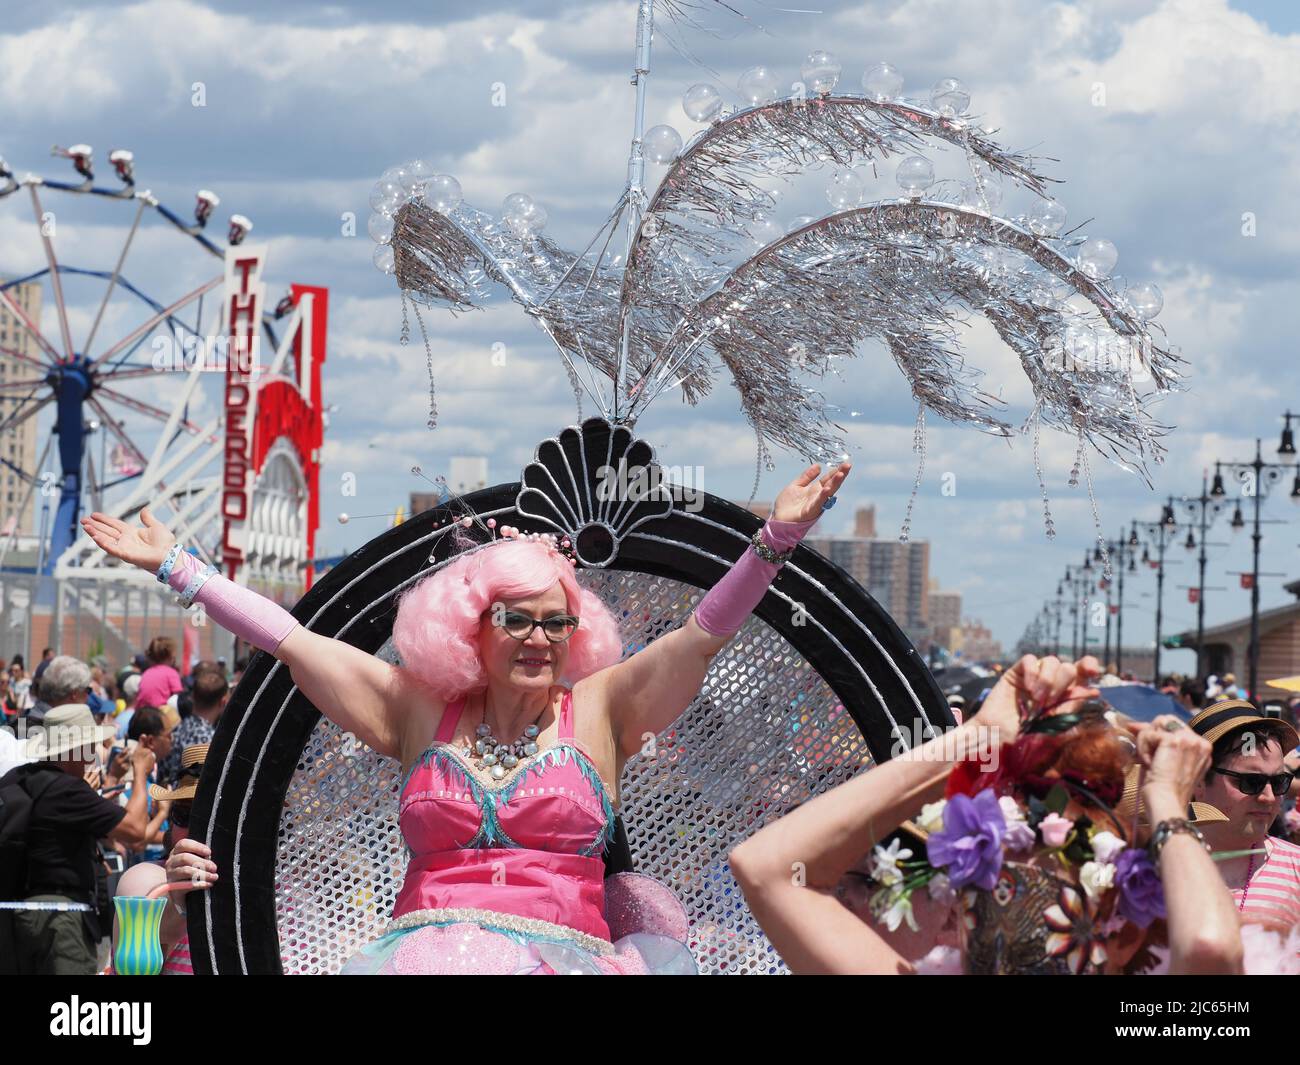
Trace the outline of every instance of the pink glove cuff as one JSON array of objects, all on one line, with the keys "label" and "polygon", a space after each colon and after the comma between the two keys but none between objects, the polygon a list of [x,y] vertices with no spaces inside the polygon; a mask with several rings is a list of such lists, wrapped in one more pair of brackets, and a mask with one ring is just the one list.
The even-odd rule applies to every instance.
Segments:
[{"label": "pink glove cuff", "polygon": [[774,518],[768,518],[763,530],[763,538],[768,545],[778,552],[783,552],[797,545],[819,519],[819,517],[806,521],[796,522],[780,521]]},{"label": "pink glove cuff", "polygon": [[[251,590],[238,585],[222,575],[216,573],[205,582],[193,601],[203,605],[206,615],[228,631],[261,650],[273,653],[298,622],[279,605]],[[182,551],[169,577],[169,587],[182,594],[193,577],[206,567],[193,554]]]},{"label": "pink glove cuff", "polygon": [[[696,623],[704,630],[714,636],[731,636],[739,630],[766,593],[779,568],[778,564],[766,562],[753,549],[747,549],[723,578],[705,594],[695,612]],[[802,522],[787,522],[769,519],[763,529],[763,539],[774,551],[783,552],[796,546],[818,519]]]}]

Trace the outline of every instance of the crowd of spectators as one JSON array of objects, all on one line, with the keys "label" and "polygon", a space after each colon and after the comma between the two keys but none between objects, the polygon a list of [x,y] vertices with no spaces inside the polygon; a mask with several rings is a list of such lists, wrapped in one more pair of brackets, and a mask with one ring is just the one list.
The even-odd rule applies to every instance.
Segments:
[{"label": "crowd of spectators", "polygon": [[161,635],[116,672],[102,655],[85,661],[47,649],[29,676],[22,656],[16,656],[0,678],[0,704],[4,718],[0,733],[0,901],[11,905],[0,909],[0,972],[13,975],[86,974],[105,971],[113,913],[112,898],[116,881],[132,866],[164,860],[174,839],[174,801],[164,796],[193,795],[193,759],[185,760],[185,750],[209,744],[245,662],[239,661],[232,675],[223,659],[199,662],[184,677],[177,668],[175,640]]}]

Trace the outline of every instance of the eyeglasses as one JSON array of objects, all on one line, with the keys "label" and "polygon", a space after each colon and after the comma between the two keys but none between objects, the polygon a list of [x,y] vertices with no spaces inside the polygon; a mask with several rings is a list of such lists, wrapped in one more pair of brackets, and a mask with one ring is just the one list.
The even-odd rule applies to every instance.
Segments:
[{"label": "eyeglasses", "polygon": [[1210,771],[1233,778],[1239,790],[1247,796],[1257,796],[1262,793],[1266,784],[1270,786],[1274,797],[1284,797],[1289,791],[1295,776],[1290,771],[1271,775],[1259,773],[1246,773],[1214,767]]},{"label": "eyeglasses", "polygon": [[506,634],[521,642],[530,638],[534,630],[540,627],[547,640],[552,643],[561,643],[567,641],[576,630],[579,624],[579,618],[568,615],[556,615],[543,619],[535,619],[524,613],[513,611],[506,611],[499,625]]}]

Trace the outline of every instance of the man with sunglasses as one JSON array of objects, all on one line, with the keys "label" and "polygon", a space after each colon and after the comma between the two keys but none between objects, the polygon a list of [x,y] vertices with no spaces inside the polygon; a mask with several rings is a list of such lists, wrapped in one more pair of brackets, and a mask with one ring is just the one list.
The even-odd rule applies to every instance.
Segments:
[{"label": "man with sunglasses", "polygon": [[1285,755],[1300,744],[1296,729],[1284,720],[1268,716],[1245,700],[1229,699],[1215,703],[1192,718],[1190,727],[1213,744],[1212,763],[1204,781],[1196,789],[1195,798],[1219,809],[1228,820],[1199,825],[1208,844],[1218,854],[1233,855],[1219,860],[1219,870],[1232,894],[1243,920],[1290,928],[1300,923],[1300,847],[1267,833],[1291,787],[1294,775],[1284,766]]}]

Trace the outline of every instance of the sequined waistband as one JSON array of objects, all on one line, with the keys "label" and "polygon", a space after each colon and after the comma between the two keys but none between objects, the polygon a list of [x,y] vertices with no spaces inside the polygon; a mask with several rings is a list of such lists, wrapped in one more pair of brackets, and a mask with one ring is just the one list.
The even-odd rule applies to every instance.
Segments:
[{"label": "sequined waistband", "polygon": [[608,941],[572,928],[538,919],[483,909],[461,907],[457,908],[433,908],[414,910],[392,920],[384,934],[433,924],[466,923],[478,924],[490,930],[498,929],[521,934],[568,941],[590,953],[604,956],[616,954],[614,946]]}]

